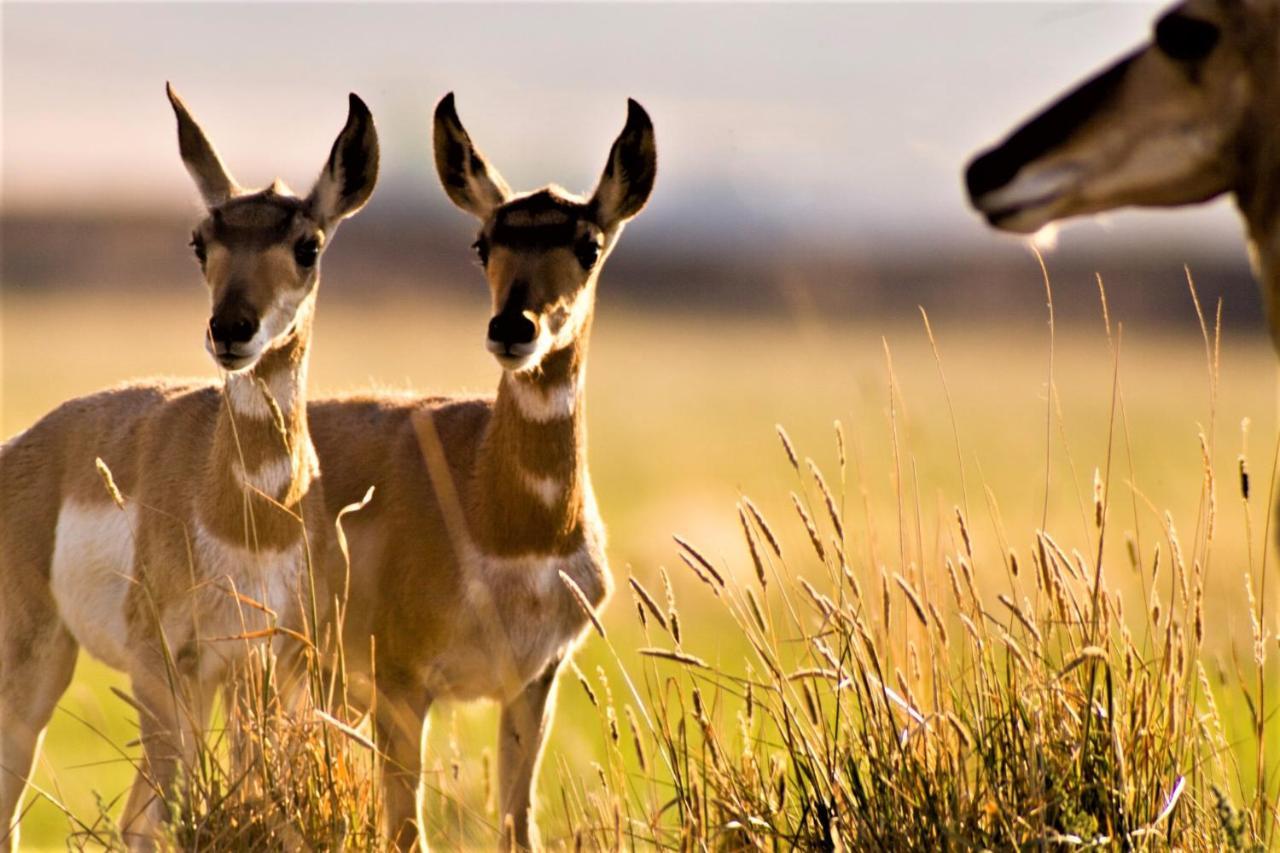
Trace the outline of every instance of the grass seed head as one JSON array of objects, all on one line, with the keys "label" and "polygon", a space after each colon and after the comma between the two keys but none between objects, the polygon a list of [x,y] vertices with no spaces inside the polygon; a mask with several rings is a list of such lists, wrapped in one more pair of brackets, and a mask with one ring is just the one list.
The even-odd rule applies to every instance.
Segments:
[{"label": "grass seed head", "polygon": [[781,442],[787,458],[792,467],[798,472],[800,469],[797,455],[792,442],[782,424],[778,424],[774,426]]},{"label": "grass seed head", "polygon": [[783,553],[780,542],[767,522],[759,509],[750,498],[744,496],[742,501],[776,556],[781,560]]},{"label": "grass seed head", "polygon": [[99,456],[95,460],[95,464],[97,471],[103,482],[106,489],[112,500],[120,510],[125,508],[125,499],[116,484],[112,473],[106,463]]},{"label": "grass seed head", "polygon": [[639,602],[643,604],[642,613],[642,620],[644,610],[648,611],[661,626],[664,630],[668,630],[667,621],[656,601],[643,585],[632,575],[627,579]]},{"label": "grass seed head", "polygon": [[757,580],[762,590],[767,586],[767,579],[765,570],[754,533],[751,528],[745,509],[739,503],[738,512],[740,523],[748,548]]},{"label": "grass seed head", "polygon": [[811,516],[805,507],[801,499],[796,493],[792,492],[790,496],[794,507],[802,522],[808,535],[813,548],[820,561],[826,562],[826,552],[815,524]]}]

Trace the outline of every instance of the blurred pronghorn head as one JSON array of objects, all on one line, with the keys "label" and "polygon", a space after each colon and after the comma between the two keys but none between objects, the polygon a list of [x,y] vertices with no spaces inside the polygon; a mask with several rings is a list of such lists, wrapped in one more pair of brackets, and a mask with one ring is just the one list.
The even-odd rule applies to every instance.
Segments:
[{"label": "blurred pronghorn head", "polygon": [[320,257],[339,222],[358,211],[371,196],[378,175],[379,145],[368,107],[354,93],[349,96],[349,117],[309,195],[300,199],[278,180],[264,190],[252,192],[242,189],[226,169],[210,141],[171,86],[166,89],[177,118],[181,156],[208,209],[208,215],[193,231],[191,244],[210,290],[212,308],[206,335],[206,347],[220,366],[232,372],[252,368],[265,352],[290,340],[314,303]]},{"label": "blurred pronghorn head", "polygon": [[601,178],[591,198],[577,197],[553,185],[525,195],[513,195],[505,181],[476,148],[458,118],[451,92],[437,106],[434,122],[434,154],[439,177],[450,200],[483,223],[474,247],[490,285],[493,314],[488,326],[486,345],[506,371],[534,370],[548,354],[569,346],[583,329],[592,309],[595,283],[602,266],[627,221],[643,208],[653,187],[656,171],[656,149],[652,124],[646,111],[634,100],[629,100],[626,125],[613,145]]},{"label": "blurred pronghorn head", "polygon": [[1280,164],[1276,151],[1275,111],[1279,104],[1280,10],[1275,0],[1187,0],[1157,19],[1151,41],[1068,94],[970,164],[966,177],[971,202],[994,226],[1010,231],[1031,232],[1054,220],[1126,206],[1175,206],[1206,201],[1224,192],[1235,191],[1246,209],[1260,171]]}]

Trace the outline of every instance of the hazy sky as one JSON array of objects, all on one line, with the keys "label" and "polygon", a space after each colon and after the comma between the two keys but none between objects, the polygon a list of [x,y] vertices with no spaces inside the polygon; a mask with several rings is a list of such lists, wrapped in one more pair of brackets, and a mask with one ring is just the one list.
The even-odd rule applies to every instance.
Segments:
[{"label": "hazy sky", "polygon": [[[959,175],[968,157],[1045,101],[1142,39],[1161,6],[1149,3],[1022,3],[791,5],[327,5],[321,4],[5,5],[3,11],[3,203],[8,209],[194,205],[194,194],[177,157],[173,119],[162,89],[172,79],[243,184],[262,185],[278,172],[300,192],[310,185],[345,117],[347,90],[360,92],[373,109],[383,141],[384,175],[374,204],[415,197],[443,203],[428,157],[429,114],[437,98],[452,89],[471,135],[518,189],[555,181],[576,190],[592,186],[625,115],[625,97],[635,96],[651,111],[657,130],[662,168],[650,215],[708,230],[763,225],[797,234],[811,230],[989,240],[965,203]],[[1121,217],[1084,227],[1127,229],[1144,239],[1182,238],[1238,245],[1239,227],[1230,208],[1221,202],[1209,210]]]}]

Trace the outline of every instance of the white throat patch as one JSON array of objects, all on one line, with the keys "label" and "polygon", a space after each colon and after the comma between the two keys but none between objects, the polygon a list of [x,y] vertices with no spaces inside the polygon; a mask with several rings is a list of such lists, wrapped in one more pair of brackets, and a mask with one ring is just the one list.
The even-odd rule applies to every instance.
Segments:
[{"label": "white throat patch", "polygon": [[518,379],[511,379],[508,383],[514,400],[519,410],[527,419],[542,423],[571,417],[575,411],[578,391],[578,381],[574,378],[562,383],[543,387]]},{"label": "white throat patch", "polygon": [[563,495],[565,490],[564,484],[556,477],[539,475],[526,470],[521,470],[522,481],[526,488],[547,507],[554,507]]},{"label": "white throat patch", "polygon": [[[255,374],[235,374],[227,375],[226,391],[234,416],[269,422],[273,415]],[[293,401],[293,379],[288,371],[282,370],[274,372],[267,381],[267,387],[286,420],[291,416]]]}]

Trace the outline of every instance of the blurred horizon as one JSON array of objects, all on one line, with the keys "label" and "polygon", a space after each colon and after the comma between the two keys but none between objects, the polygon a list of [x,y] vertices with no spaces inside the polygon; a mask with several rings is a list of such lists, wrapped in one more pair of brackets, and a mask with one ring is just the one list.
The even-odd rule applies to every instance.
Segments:
[{"label": "blurred horizon", "polygon": [[[358,91],[374,112],[383,151],[380,184],[367,210],[345,227],[325,278],[359,277],[361,288],[391,289],[409,284],[469,293],[479,285],[466,250],[474,224],[440,192],[429,153],[430,114],[437,99],[452,90],[470,134],[518,191],[552,182],[589,192],[633,96],[647,106],[657,129],[660,165],[656,192],[610,267],[605,287],[633,301],[679,310],[704,306],[750,309],[800,302],[846,314],[909,310],[920,304],[976,316],[1042,310],[1038,266],[1022,239],[993,232],[967,205],[960,176],[967,160],[1052,99],[1146,38],[1160,2],[1037,2],[1033,3],[511,5],[353,4],[6,4],[3,19],[2,286],[16,290],[169,286],[193,281],[184,239],[201,208],[176,152],[173,118],[162,85],[172,80],[242,185],[259,188],[279,175],[300,194],[307,191],[345,117],[347,91]],[[1046,254],[1050,270],[1066,288],[1062,313],[1097,316],[1095,273],[1104,277],[1116,307],[1191,323],[1183,266],[1188,264],[1207,303],[1225,298],[1225,317],[1249,333],[1261,332],[1261,301],[1248,271],[1242,230],[1230,200],[1174,211],[1127,211],[1066,224]]]}]

